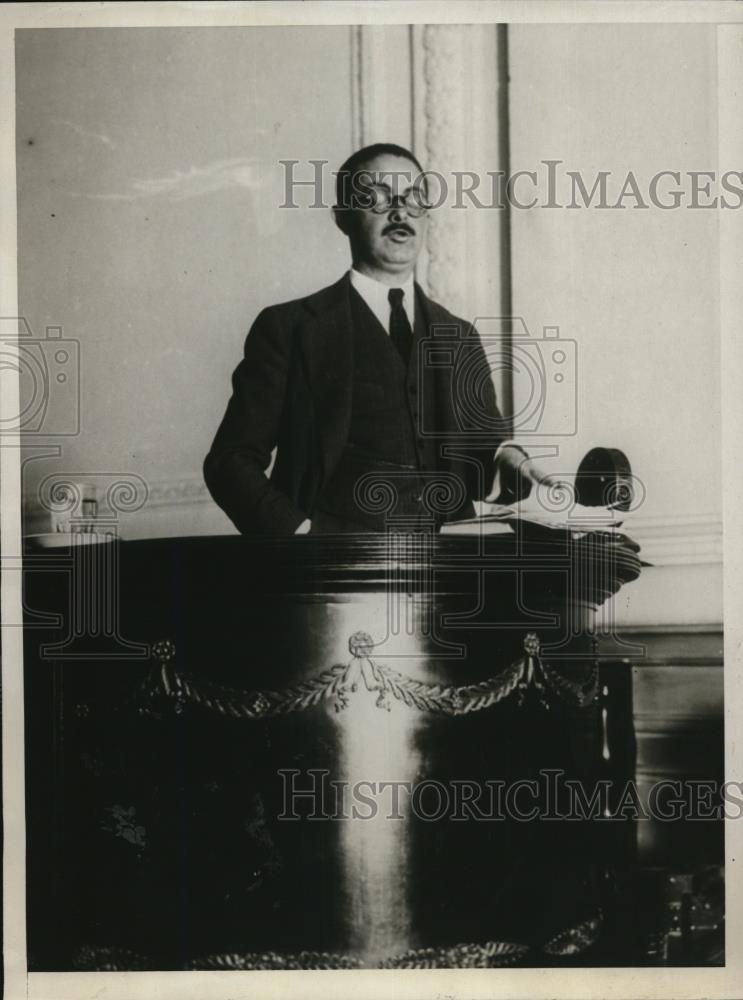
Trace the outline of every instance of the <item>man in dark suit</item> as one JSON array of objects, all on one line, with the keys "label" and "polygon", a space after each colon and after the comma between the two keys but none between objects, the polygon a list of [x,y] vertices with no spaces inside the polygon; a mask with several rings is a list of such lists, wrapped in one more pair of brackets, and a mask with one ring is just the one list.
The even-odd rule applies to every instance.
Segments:
[{"label": "man in dark suit", "polygon": [[[499,413],[481,342],[473,327],[427,297],[412,276],[425,239],[429,209],[422,167],[411,152],[387,143],[358,150],[338,171],[335,222],[350,241],[352,269],[333,285],[307,297],[267,308],[259,314],[246,340],[244,357],[233,374],[233,393],[203,468],[210,494],[244,534],[364,531],[384,530],[390,519],[409,528],[473,515],[473,502],[491,496],[496,476],[510,498],[528,491],[528,480],[540,477],[522,450],[505,439],[505,424]],[[269,478],[265,475],[275,448],[275,461]]]}]

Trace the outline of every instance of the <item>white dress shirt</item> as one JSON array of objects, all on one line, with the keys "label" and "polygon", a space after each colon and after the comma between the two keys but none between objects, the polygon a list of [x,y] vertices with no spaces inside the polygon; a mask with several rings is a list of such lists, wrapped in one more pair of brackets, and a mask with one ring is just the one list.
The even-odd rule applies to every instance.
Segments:
[{"label": "white dress shirt", "polygon": [[407,314],[412,330],[414,326],[415,312],[415,296],[414,279],[412,273],[405,283],[392,286],[380,282],[352,268],[350,274],[351,283],[355,290],[359,293],[386,331],[389,333],[391,308],[389,301],[389,292],[392,287],[402,288],[404,294],[402,302]]}]

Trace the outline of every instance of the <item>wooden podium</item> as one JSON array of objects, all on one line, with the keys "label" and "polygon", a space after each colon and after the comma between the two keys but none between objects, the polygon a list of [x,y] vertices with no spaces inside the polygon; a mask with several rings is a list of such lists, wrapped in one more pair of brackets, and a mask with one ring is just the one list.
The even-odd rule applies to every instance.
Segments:
[{"label": "wooden podium", "polygon": [[596,609],[641,571],[636,549],[622,534],[528,529],[491,536],[414,533],[256,540],[230,536],[104,543],[29,553],[25,563],[29,969],[448,967],[576,963],[599,948],[612,919],[606,893],[617,850],[595,822],[544,817],[542,789],[560,787],[550,809],[559,811],[568,778],[590,792],[601,772],[605,742],[592,631]]}]

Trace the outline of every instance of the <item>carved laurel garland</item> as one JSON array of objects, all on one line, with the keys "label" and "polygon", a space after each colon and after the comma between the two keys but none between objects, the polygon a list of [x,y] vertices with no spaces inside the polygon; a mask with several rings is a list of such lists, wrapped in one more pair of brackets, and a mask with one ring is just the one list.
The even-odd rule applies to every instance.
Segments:
[{"label": "carved laurel garland", "polygon": [[326,952],[301,951],[297,953],[284,954],[275,952],[233,953],[216,954],[192,961],[189,966],[192,971],[205,970],[239,970],[244,971],[263,970],[335,970],[363,968],[363,964],[353,956]]},{"label": "carved laurel garland", "polygon": [[599,909],[593,916],[581,923],[560,932],[542,946],[543,952],[550,955],[564,957],[579,954],[594,944],[599,938],[603,923],[603,912]]},{"label": "carved laurel garland", "polygon": [[175,702],[177,711],[189,702],[230,718],[255,719],[304,710],[323,702],[330,702],[338,713],[347,706],[350,695],[362,689],[375,694],[377,707],[391,712],[391,698],[419,711],[456,716],[486,709],[515,692],[520,701],[524,699],[528,690],[533,689],[544,707],[549,709],[549,698],[552,693],[568,703],[583,707],[595,699],[597,691],[597,667],[594,663],[587,679],[581,684],[569,681],[541,659],[539,639],[535,633],[527,633],[523,640],[524,655],[492,678],[475,684],[460,686],[444,686],[414,679],[371,659],[374,643],[368,633],[356,632],[349,638],[349,647],[352,657],[348,664],[337,664],[310,679],[280,691],[245,691],[195,679],[177,671],[175,664],[175,645],[168,639],[153,644],[152,655],[158,666],[147,682],[146,693],[151,698],[161,694]]},{"label": "carved laurel garland", "polygon": [[[377,967],[385,969],[458,968],[495,968],[516,964],[534,950],[527,944],[507,941],[487,941],[480,943],[462,943],[447,947],[423,947],[387,957],[378,962]],[[242,970],[359,969],[365,967],[363,961],[354,955],[303,950],[292,954],[273,951],[216,953],[189,962],[190,970]],[[150,959],[123,948],[86,946],[80,949],[74,960],[76,969],[103,971],[145,970],[151,967]],[[557,934],[538,949],[544,954],[563,957],[579,954],[597,942],[603,923],[603,913],[598,909],[590,918]]]},{"label": "carved laurel garland", "polygon": [[380,968],[393,969],[452,968],[487,968],[502,967],[514,964],[523,959],[530,949],[527,945],[509,942],[489,941],[484,943],[459,944],[446,948],[423,948],[415,949],[398,956],[393,956],[380,962]]}]

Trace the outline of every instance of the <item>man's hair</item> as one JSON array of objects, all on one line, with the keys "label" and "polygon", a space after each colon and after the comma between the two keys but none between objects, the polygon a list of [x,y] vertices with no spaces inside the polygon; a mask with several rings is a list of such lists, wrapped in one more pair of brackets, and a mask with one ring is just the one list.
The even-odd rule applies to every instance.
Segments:
[{"label": "man's hair", "polygon": [[354,181],[361,171],[375,158],[382,155],[389,155],[407,159],[418,168],[419,173],[424,174],[423,167],[412,152],[396,144],[388,143],[376,143],[364,147],[353,153],[342,165],[339,169],[336,176],[336,207],[341,208],[352,207],[351,196],[355,191]]}]

